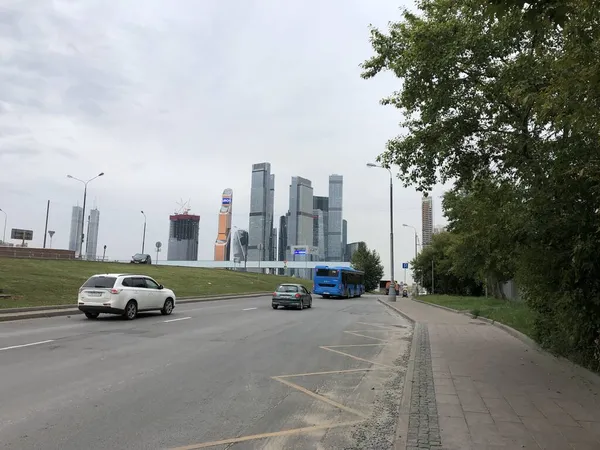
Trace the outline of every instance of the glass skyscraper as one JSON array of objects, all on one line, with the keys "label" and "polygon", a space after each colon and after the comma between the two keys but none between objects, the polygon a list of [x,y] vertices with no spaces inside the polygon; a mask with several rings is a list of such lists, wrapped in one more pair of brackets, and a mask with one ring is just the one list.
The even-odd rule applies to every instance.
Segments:
[{"label": "glass skyscraper", "polygon": [[272,242],[274,193],[275,178],[271,171],[271,167],[270,163],[265,162],[252,165],[251,196],[248,236],[248,261],[262,261],[267,260],[274,254],[274,250],[276,243]]},{"label": "glass skyscraper", "polygon": [[329,201],[328,216],[327,245],[327,250],[326,261],[342,261],[343,256],[342,243],[342,228],[343,184],[343,176],[334,174],[329,176]]}]

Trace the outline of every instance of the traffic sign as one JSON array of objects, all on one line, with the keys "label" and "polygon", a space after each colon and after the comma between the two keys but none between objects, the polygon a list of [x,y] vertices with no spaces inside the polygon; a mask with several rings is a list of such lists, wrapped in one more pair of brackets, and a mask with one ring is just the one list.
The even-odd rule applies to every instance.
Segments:
[{"label": "traffic sign", "polygon": [[402,263],[402,268],[404,269],[408,269],[408,263],[404,262],[406,263]]}]

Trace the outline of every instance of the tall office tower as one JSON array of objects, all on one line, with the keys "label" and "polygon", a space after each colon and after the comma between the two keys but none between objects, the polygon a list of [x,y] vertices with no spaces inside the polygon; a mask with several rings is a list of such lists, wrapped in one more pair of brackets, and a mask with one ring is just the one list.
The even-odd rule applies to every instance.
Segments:
[{"label": "tall office tower", "polygon": [[[287,247],[287,227],[288,225],[289,211],[286,215],[280,216],[279,224],[278,247],[278,261],[287,261],[287,255],[286,251]],[[283,275],[285,270],[282,268],[278,270],[279,275]]]},{"label": "tall office tower", "polygon": [[347,262],[351,262],[353,254],[358,250],[360,242],[354,242],[346,245],[346,250]]},{"label": "tall office tower", "polygon": [[248,234],[247,230],[237,229],[233,235],[232,243],[233,251],[233,257],[237,260],[244,263],[246,262],[247,255],[248,239]]},{"label": "tall office tower", "polygon": [[271,168],[270,163],[265,162],[252,165],[251,195],[251,199],[249,219],[249,228],[248,261],[262,261],[267,259],[271,253],[273,245],[271,242],[273,223],[274,181],[274,175],[270,174]]},{"label": "tall office tower", "polygon": [[182,213],[169,216],[170,226],[168,245],[167,261],[194,261],[198,259],[199,226],[200,216],[196,215],[190,215],[187,209]]},{"label": "tall office tower", "polygon": [[277,234],[276,229],[274,234],[276,236],[273,240],[273,229],[275,229],[274,205],[275,183],[275,175],[271,173],[269,180],[269,202],[267,214],[267,230],[269,230],[268,241],[265,248],[269,250],[265,255],[266,259],[272,261],[276,261],[277,241]]},{"label": "tall office tower", "polygon": [[88,221],[86,243],[86,260],[96,260],[97,253],[97,249],[99,226],[99,214],[100,216],[99,209],[95,208],[90,211],[90,213],[88,217]]},{"label": "tall office tower", "polygon": [[81,247],[83,224],[83,211],[82,207],[78,206],[73,206],[72,211],[71,225],[70,230],[69,245],[68,249],[75,252],[78,257]]},{"label": "tall office tower", "polygon": [[348,225],[347,220],[344,219],[342,222],[342,252],[343,256],[342,261],[349,262],[350,260],[348,256],[346,251],[348,242],[347,243],[347,239]]},{"label": "tall office tower", "polygon": [[327,261],[327,245],[328,223],[329,199],[328,197],[320,196],[313,196],[313,211],[315,223],[314,226],[315,231],[314,234],[313,245],[319,249],[319,260]]},{"label": "tall office tower", "polygon": [[422,242],[423,246],[431,245],[433,230],[433,211],[432,198],[429,196],[422,196]]},{"label": "tall office tower", "polygon": [[[288,260],[303,261],[310,260],[312,256],[306,247],[312,247],[313,241],[313,190],[311,181],[301,177],[292,177],[290,188],[289,203],[289,210],[290,214],[288,224],[287,232]],[[305,246],[304,254],[296,253],[294,246]],[[306,279],[308,275],[308,271],[304,270],[299,273]]]},{"label": "tall office tower", "polygon": [[334,174],[329,176],[329,204],[328,221],[327,244],[327,261],[342,261],[343,254],[342,249],[342,216],[343,194],[343,176]]},{"label": "tall office tower", "polygon": [[231,235],[232,203],[233,190],[228,188],[223,191],[220,210],[218,218],[218,232],[215,244],[214,253],[214,261],[230,261]]}]

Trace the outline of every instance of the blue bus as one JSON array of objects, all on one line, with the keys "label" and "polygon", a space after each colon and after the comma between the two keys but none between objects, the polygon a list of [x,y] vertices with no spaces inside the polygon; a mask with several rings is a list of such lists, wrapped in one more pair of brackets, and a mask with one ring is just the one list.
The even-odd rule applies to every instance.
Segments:
[{"label": "blue bus", "polygon": [[345,298],[359,297],[365,293],[364,276],[364,272],[359,271],[349,267],[316,266],[314,273],[314,282],[313,293],[321,296],[324,298],[336,297]]}]

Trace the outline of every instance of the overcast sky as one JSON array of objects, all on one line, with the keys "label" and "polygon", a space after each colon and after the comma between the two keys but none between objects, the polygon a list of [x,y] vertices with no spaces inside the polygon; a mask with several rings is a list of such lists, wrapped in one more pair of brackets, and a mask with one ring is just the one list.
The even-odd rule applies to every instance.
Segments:
[{"label": "overcast sky", "polygon": [[[233,225],[247,229],[251,164],[268,160],[276,177],[275,216],[287,212],[290,177],[298,175],[312,180],[315,195],[327,195],[329,173],[344,174],[344,218],[348,220],[348,242],[363,240],[380,253],[389,273],[389,204],[387,171],[364,166],[384,150],[386,140],[399,133],[399,111],[378,105],[380,99],[401,86],[390,74],[367,81],[361,79],[359,64],[372,54],[367,25],[383,26],[399,18],[402,1],[376,0],[283,1],[273,0],[122,0],[109,2],[96,0],[4,0],[0,8],[0,207],[8,213],[8,228],[34,229],[34,246],[42,245],[46,202],[51,201],[49,229],[56,231],[52,247],[67,248],[72,205],[82,204],[83,185],[66,178],[67,173],[86,180],[103,171],[107,175],[89,184],[87,205],[100,208],[99,254],[104,244],[111,259],[126,259],[141,248],[143,209],[148,215],[147,249],[168,239],[168,219],[181,199],[190,200],[192,212],[201,216],[199,259],[212,259],[221,192],[226,188],[233,188]],[[420,194],[395,183],[396,267],[414,256],[413,232],[400,224],[408,223],[421,229]],[[443,223],[439,196],[444,192],[441,186],[434,192],[435,224]],[[0,212],[0,232],[5,218]]]}]

